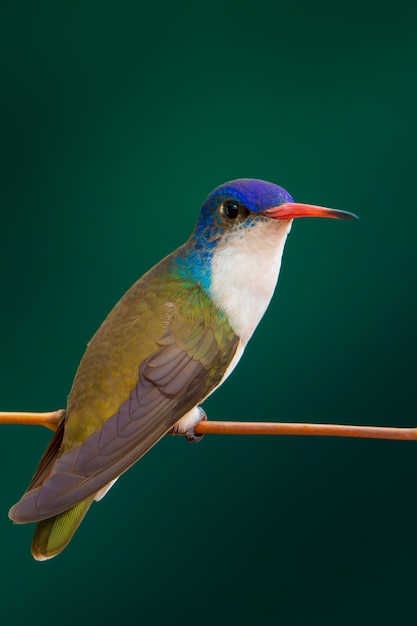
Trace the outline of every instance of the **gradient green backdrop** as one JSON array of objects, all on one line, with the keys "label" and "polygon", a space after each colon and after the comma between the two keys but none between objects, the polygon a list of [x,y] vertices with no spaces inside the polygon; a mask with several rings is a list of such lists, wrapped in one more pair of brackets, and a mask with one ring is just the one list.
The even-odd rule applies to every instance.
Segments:
[{"label": "gradient green backdrop", "polygon": [[[9,3],[1,9],[1,205],[0,410],[47,410],[63,406],[85,345],[111,307],[136,278],[187,238],[205,195],[218,184],[237,177],[259,177],[282,184],[298,200],[350,210],[361,215],[359,223],[307,220],[295,223],[287,246],[277,293],[241,364],[228,383],[204,405],[211,419],[327,421],[399,426],[416,424],[416,141],[417,137],[416,26],[414,2],[223,2],[67,2]],[[106,500],[94,506],[67,551],[50,563],[35,563],[29,554],[32,526],[16,527],[7,518],[8,508],[20,497],[48,440],[48,432],[39,428],[2,426],[0,436],[1,515],[0,616],[4,623],[25,624],[212,624],[285,625],[415,624],[417,619],[417,443],[329,439],[207,437],[196,447],[181,439],[166,438],[122,478]]]}]

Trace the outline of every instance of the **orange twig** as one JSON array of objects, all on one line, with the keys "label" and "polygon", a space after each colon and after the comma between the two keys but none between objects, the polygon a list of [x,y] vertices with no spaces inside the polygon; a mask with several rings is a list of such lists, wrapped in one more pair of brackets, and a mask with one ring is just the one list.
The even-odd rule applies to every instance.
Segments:
[{"label": "orange twig", "polygon": [[[292,423],[260,422],[236,422],[203,420],[195,428],[196,434],[265,435],[322,436],[329,436],[397,440],[417,440],[417,428],[403,428],[360,426],[326,424]],[[39,413],[0,412],[0,424],[13,424],[42,425],[52,430],[56,430],[60,421],[66,414],[63,409],[51,412]]]},{"label": "orange twig", "polygon": [[56,430],[61,420],[65,414],[65,410],[61,409],[56,411],[43,413],[21,412],[0,412],[0,424],[13,424],[36,425],[44,426],[54,431]]},{"label": "orange twig", "polygon": [[360,426],[325,424],[297,423],[257,422],[246,422],[212,421],[207,420],[199,423],[195,428],[196,434],[224,434],[247,435],[282,435],[305,436],[328,436],[396,440],[417,440],[417,428],[403,428]]}]

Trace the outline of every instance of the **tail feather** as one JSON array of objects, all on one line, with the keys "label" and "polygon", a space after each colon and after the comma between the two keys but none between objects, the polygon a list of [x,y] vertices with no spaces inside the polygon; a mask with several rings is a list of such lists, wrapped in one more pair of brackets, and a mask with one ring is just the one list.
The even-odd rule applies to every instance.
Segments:
[{"label": "tail feather", "polygon": [[42,521],[37,524],[32,543],[32,555],[36,560],[41,561],[49,559],[57,555],[67,546],[84,517],[93,501],[94,496],[84,500],[68,510],[62,513]]}]

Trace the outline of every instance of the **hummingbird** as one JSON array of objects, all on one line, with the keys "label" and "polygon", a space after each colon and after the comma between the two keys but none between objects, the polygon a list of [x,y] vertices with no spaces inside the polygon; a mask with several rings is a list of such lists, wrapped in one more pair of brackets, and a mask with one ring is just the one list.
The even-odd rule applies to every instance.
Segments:
[{"label": "hummingbird", "polygon": [[248,342],[266,310],[276,286],[285,242],[294,218],[315,217],[354,219],[353,213],[313,205],[296,203],[287,191],[278,185],[261,180],[243,178],[222,184],[209,194],[203,204],[195,227],[187,242],[162,260],[139,279],[125,294],[111,311],[88,344],[76,373],[68,399],[65,416],[47,448],[29,485],[19,502],[10,509],[9,516],[17,524],[37,522],[32,545],[32,554],[37,561],[52,558],[66,547],[93,502],[101,499],[122,473],[126,471],[166,434],[182,434],[192,441],[199,438],[193,429],[206,415],[200,404],[225,381],[240,360]]}]

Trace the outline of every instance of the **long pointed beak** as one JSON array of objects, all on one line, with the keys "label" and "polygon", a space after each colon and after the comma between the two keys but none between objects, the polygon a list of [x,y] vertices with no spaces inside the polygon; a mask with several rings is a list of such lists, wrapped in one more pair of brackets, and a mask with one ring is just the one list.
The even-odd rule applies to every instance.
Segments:
[{"label": "long pointed beak", "polygon": [[352,213],[340,210],[332,209],[313,205],[288,202],[266,210],[265,214],[275,219],[286,220],[302,217],[319,217],[348,220],[359,219],[356,215]]}]

